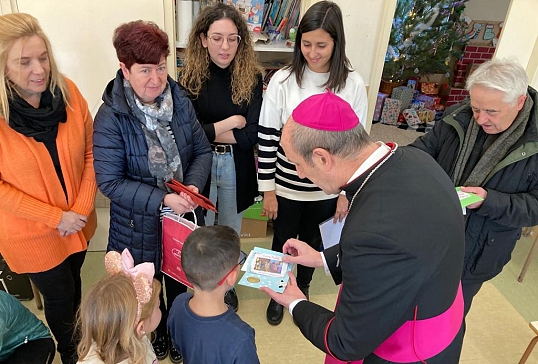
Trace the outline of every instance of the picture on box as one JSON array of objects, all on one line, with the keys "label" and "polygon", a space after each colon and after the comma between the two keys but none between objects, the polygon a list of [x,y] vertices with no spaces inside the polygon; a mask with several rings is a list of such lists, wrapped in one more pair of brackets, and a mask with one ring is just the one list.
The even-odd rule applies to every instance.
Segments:
[{"label": "picture on box", "polygon": [[282,277],[286,274],[287,270],[287,263],[282,261],[281,257],[273,255],[265,254],[255,254],[254,258],[252,259],[251,272],[259,274],[277,277]]}]

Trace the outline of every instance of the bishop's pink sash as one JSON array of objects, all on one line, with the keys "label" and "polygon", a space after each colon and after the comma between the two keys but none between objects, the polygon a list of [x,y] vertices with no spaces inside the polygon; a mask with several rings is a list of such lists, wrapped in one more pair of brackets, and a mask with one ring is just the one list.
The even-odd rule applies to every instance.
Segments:
[{"label": "bishop's pink sash", "polygon": [[[419,320],[407,321],[376,349],[374,350],[374,354],[381,358],[392,362],[401,363],[406,363],[420,361],[430,358],[440,353],[450,345],[459,331],[463,320],[464,306],[462,290],[460,282],[454,302],[445,312],[437,316],[431,318]],[[330,354],[326,354],[325,364],[362,364],[363,360],[348,362],[340,361]],[[327,324],[325,331],[325,345],[328,353],[330,353],[328,346],[327,337],[328,329],[333,320]],[[341,290],[341,286],[336,306],[338,306]]]}]

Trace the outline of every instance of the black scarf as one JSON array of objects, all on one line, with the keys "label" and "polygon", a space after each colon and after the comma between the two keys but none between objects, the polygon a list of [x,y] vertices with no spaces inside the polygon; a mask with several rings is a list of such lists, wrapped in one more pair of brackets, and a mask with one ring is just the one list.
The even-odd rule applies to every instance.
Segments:
[{"label": "black scarf", "polygon": [[54,89],[54,98],[51,92],[47,89],[42,93],[39,108],[35,108],[27,102],[16,93],[13,93],[13,97],[9,101],[9,126],[14,130],[28,137],[32,137],[39,142],[47,142],[54,141],[57,136],[59,122],[65,123],[67,119],[66,107],[59,88]]}]

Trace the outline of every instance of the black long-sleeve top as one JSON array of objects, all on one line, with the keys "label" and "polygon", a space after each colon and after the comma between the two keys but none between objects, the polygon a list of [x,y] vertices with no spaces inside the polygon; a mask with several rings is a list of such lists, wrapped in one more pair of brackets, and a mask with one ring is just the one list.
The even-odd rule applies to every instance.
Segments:
[{"label": "black long-sleeve top", "polygon": [[243,115],[247,122],[245,128],[232,130],[236,143],[232,145],[236,172],[236,197],[238,213],[244,210],[254,203],[254,197],[258,196],[257,178],[254,157],[254,147],[258,139],[258,123],[262,100],[263,81],[261,75],[258,76],[258,81],[252,91],[252,97],[250,103],[243,102],[239,105],[232,103],[231,78],[231,68],[229,67],[223,69],[211,62],[209,67],[210,77],[203,85],[198,97],[190,96],[200,122],[211,144],[216,140],[215,129],[213,124],[234,115]]}]

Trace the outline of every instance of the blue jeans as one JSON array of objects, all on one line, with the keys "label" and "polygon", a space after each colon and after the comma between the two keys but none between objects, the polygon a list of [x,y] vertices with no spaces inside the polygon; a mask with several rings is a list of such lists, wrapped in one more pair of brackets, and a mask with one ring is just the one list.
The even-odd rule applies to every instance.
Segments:
[{"label": "blue jeans", "polygon": [[[237,214],[236,189],[236,175],[234,161],[232,152],[221,154],[213,153],[210,193],[209,198],[217,206],[218,212],[218,224],[228,226],[232,228],[240,235],[243,212]],[[215,213],[212,211],[208,211],[205,221],[207,226],[214,226],[215,218]]]}]

